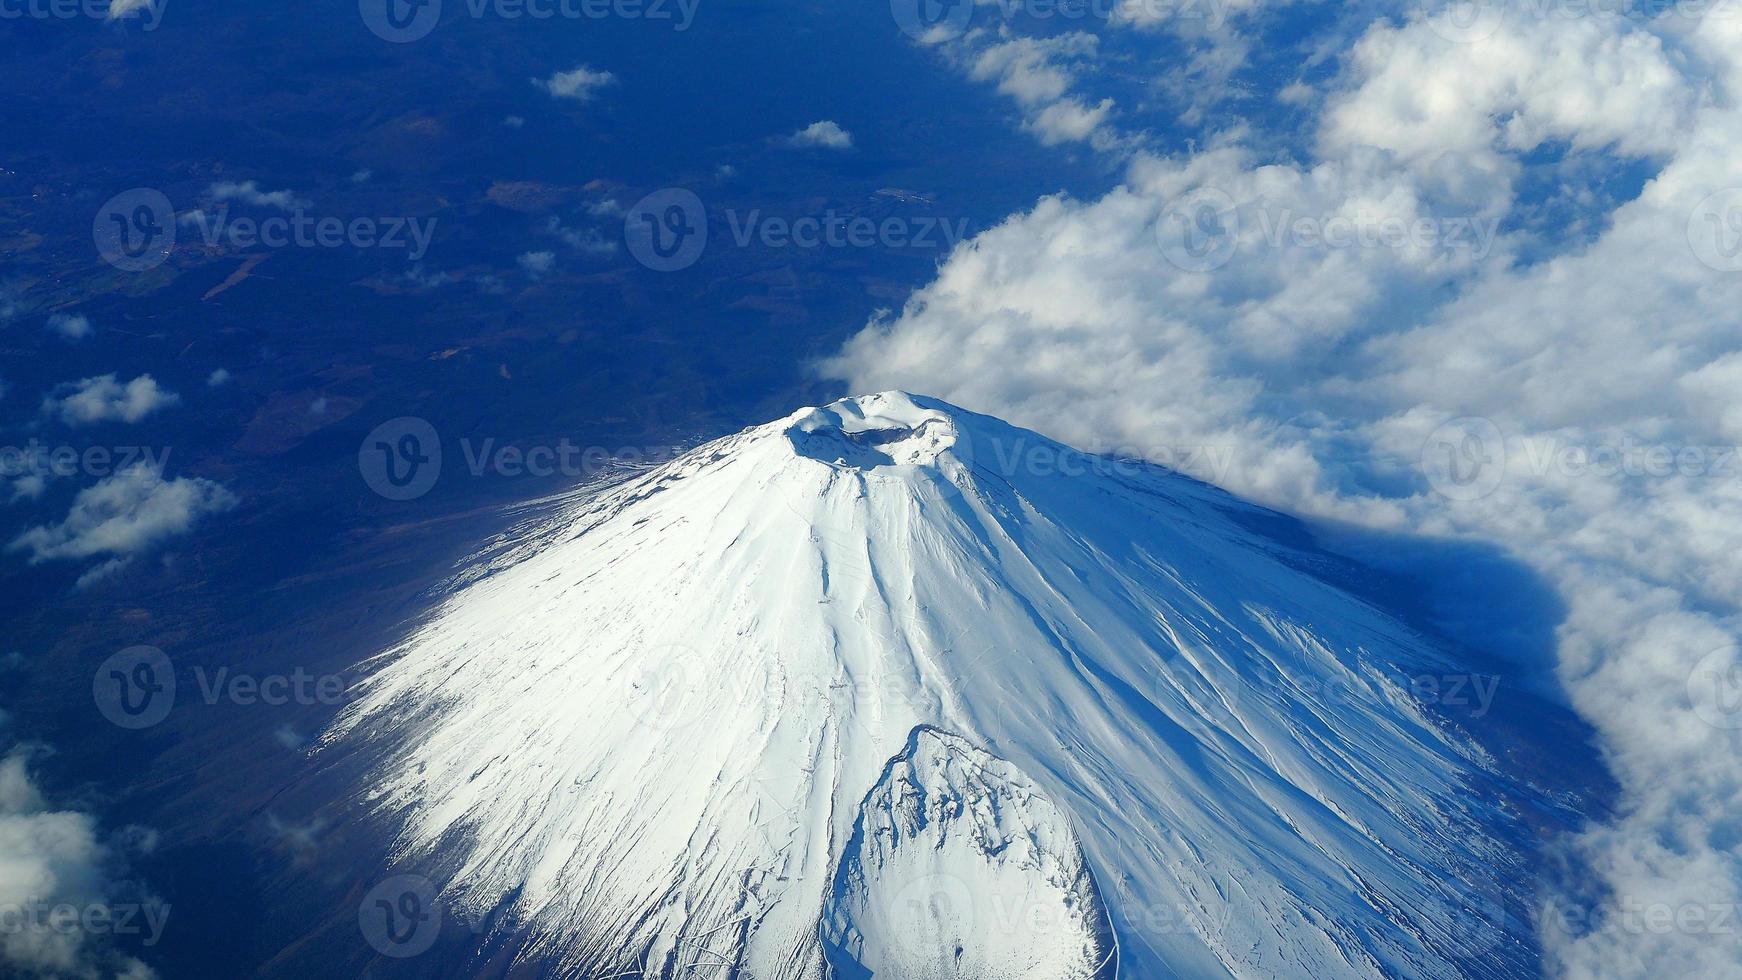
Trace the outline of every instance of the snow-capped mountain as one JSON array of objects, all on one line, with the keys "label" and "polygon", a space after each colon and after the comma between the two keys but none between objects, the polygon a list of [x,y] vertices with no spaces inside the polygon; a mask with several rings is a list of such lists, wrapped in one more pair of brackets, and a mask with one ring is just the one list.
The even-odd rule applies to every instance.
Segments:
[{"label": "snow-capped mountain", "polygon": [[1312,572],[1298,551],[1267,534],[1272,515],[1160,468],[1077,453],[1038,435],[926,398],[893,392],[838,401],[707,444],[657,470],[588,498],[546,534],[458,588],[381,666],[324,740],[325,752],[363,745],[380,760],[368,805],[397,829],[397,859],[437,877],[449,906],[494,931],[534,937],[516,952],[577,976],[969,978],[1511,976],[1535,971],[1515,855],[1507,850],[1494,762],[1412,699],[1405,677],[1457,668],[1420,636]]}]

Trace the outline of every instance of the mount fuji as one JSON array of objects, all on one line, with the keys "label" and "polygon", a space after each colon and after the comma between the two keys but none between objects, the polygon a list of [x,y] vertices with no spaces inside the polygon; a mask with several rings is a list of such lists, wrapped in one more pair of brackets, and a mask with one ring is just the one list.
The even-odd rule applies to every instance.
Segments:
[{"label": "mount fuji", "polygon": [[891,392],[842,400],[703,445],[668,464],[585,496],[526,543],[482,561],[399,646],[384,653],[319,750],[367,754],[374,776],[361,795],[367,812],[393,829],[393,861],[438,881],[445,907],[497,941],[493,955],[575,977],[851,978],[1494,977],[1538,974],[1522,823],[1546,795],[1423,698],[1412,679],[1468,672],[1452,649],[1336,583],[1323,556],[1276,530],[1277,516],[1158,466],[1090,454],[930,398]]}]

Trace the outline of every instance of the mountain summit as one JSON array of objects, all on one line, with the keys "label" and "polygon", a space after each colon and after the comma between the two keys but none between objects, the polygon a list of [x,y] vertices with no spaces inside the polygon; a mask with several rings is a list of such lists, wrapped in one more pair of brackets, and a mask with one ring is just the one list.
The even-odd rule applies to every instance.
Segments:
[{"label": "mountain summit", "polygon": [[1517,899],[1501,900],[1516,869],[1492,761],[1409,696],[1410,675],[1455,670],[1444,652],[1314,570],[1317,557],[1275,537],[1276,516],[1156,466],[1092,455],[929,398],[890,392],[844,400],[709,443],[652,472],[589,496],[534,542],[459,587],[381,665],[324,742],[370,748],[379,762],[369,806],[398,829],[398,857],[440,881],[447,903],[564,975],[779,978],[1432,977],[1519,975],[1536,964]]}]

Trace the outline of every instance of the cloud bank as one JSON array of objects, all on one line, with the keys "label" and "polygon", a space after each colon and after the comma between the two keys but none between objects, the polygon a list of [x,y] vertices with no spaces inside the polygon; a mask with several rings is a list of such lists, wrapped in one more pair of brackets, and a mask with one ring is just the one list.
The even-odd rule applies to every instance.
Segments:
[{"label": "cloud bank", "polygon": [[109,937],[117,935],[138,936],[145,944],[155,944],[167,922],[169,906],[143,895],[137,887],[115,880],[114,870],[128,844],[149,847],[149,838],[106,842],[90,814],[50,807],[28,768],[35,752],[16,746],[0,760],[0,910],[9,920],[0,934],[0,974],[24,977],[133,980],[154,980],[156,973],[136,958],[115,951]]},{"label": "cloud bank", "polygon": [[[1742,19],[1673,13],[1649,20],[1593,9],[1480,6],[1476,25],[1459,11],[1389,16],[1367,26],[1327,83],[1288,86],[1277,102],[1316,107],[1306,160],[1264,143],[1244,124],[1207,132],[1183,155],[1135,154],[1119,187],[1096,201],[1049,197],[960,247],[902,310],[873,322],[825,366],[859,392],[898,387],[927,392],[1091,448],[1142,453],[1279,508],[1376,526],[1499,542],[1555,582],[1569,608],[1559,631],[1559,673],[1576,708],[1595,726],[1624,793],[1618,817],[1566,844],[1594,888],[1597,912],[1572,925],[1538,923],[1553,970],[1568,977],[1742,977],[1736,934],[1718,931],[1742,903],[1742,505],[1742,332]],[[1025,105],[1053,105],[1088,68],[1052,69],[1051,40],[989,48],[974,71]],[[1681,918],[1660,929],[1628,917],[1660,908]],[[1254,38],[1216,49],[1241,57]],[[1649,174],[1632,188],[1616,174]]]}]

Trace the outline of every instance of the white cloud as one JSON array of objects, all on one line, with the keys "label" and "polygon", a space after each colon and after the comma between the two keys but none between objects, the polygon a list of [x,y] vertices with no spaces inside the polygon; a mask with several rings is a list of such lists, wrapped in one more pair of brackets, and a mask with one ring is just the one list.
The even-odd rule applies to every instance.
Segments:
[{"label": "white cloud", "polygon": [[1091,101],[1074,93],[1087,69],[1092,69],[1101,59],[1101,37],[1085,31],[1063,32],[1042,37],[1018,36],[1005,29],[997,34],[972,30],[958,39],[938,43],[938,49],[977,82],[994,82],[998,92],[1008,96],[1023,110],[1023,128],[1036,135],[1045,146],[1086,140],[1099,149],[1113,149],[1122,142],[1122,137],[1105,124],[1115,109],[1115,102],[1110,96]]},{"label": "white cloud", "polygon": [[521,254],[517,259],[517,264],[530,276],[536,278],[548,272],[554,267],[555,255],[553,251],[543,250],[541,251],[531,251]]},{"label": "white cloud", "polygon": [[310,202],[297,196],[291,190],[262,191],[254,180],[242,182],[221,182],[210,184],[206,194],[216,202],[236,201],[250,206],[275,208],[286,212],[308,207]]},{"label": "white cloud", "polygon": [[107,14],[107,19],[113,20],[126,18],[141,12],[152,12],[155,0],[111,0]]},{"label": "white cloud", "polygon": [[200,478],[184,477],[166,480],[159,469],[141,461],[78,492],[66,517],[57,524],[32,527],[13,540],[7,550],[28,552],[31,564],[60,559],[81,559],[99,556],[126,558],[148,551],[172,537],[188,532],[203,516],[229,509],[237,503],[235,496],[218,484]]},{"label": "white cloud", "polygon": [[1038,136],[1043,145],[1055,145],[1060,143],[1087,140],[1099,130],[1115,105],[1110,97],[1093,106],[1087,106],[1074,99],[1064,99],[1048,105],[1032,116],[1024,125]]},{"label": "white cloud", "polygon": [[162,389],[149,374],[141,375],[124,384],[119,383],[115,374],[106,374],[59,386],[43,402],[42,409],[45,414],[58,417],[63,423],[76,426],[115,421],[136,422],[152,413],[177,403],[180,396]]},{"label": "white cloud", "polygon": [[546,79],[534,79],[533,84],[555,97],[584,102],[590,101],[599,89],[615,82],[615,76],[607,71],[596,71],[583,65],[569,71],[558,72]]},{"label": "white cloud", "polygon": [[1094,34],[1075,32],[1044,39],[1020,38],[991,45],[973,54],[969,77],[979,81],[996,81],[998,91],[1012,97],[1023,106],[1034,107],[1057,101],[1067,94],[1074,80],[1074,72],[1066,63],[1080,58],[1093,59],[1098,52],[1099,40]]},{"label": "white cloud", "polygon": [[810,124],[789,137],[789,141],[792,145],[800,147],[818,147],[837,150],[847,150],[853,146],[852,136],[838,124],[831,120],[822,120]]},{"label": "white cloud", "polygon": [[65,339],[75,341],[88,337],[94,330],[87,316],[76,314],[53,314],[47,322],[47,327]]},{"label": "white cloud", "polygon": [[[558,217],[551,216],[546,220],[545,231],[559,238],[571,248],[589,255],[602,256],[614,254],[617,249],[617,242],[594,228],[578,228],[564,225]],[[588,205],[588,212],[596,217],[608,217],[622,212],[612,200]],[[541,272],[549,270],[550,263],[545,263],[544,267],[536,271]],[[529,254],[547,255],[551,253],[529,253]]]},{"label": "white cloud", "polygon": [[[1484,39],[1449,44],[1444,21],[1373,25],[1328,91],[1312,161],[1245,143],[1244,127],[1182,159],[1137,158],[1121,187],[1092,202],[1049,197],[957,250],[899,314],[862,332],[828,368],[861,392],[897,387],[926,391],[1090,447],[1142,452],[1280,508],[1378,526],[1484,539],[1507,547],[1554,582],[1568,608],[1559,632],[1559,672],[1575,707],[1597,730],[1624,795],[1617,818],[1564,845],[1618,917],[1626,907],[1742,908],[1742,728],[1709,723],[1695,701],[1698,666],[1742,637],[1742,461],[1718,456],[1742,441],[1742,259],[1742,180],[1742,22],[1719,18],[1634,21],[1597,14],[1514,24]],[[1552,971],[1575,977],[1742,977],[1732,932],[1622,927],[1543,935]],[[1595,208],[1592,237],[1519,229],[1473,246],[1498,220],[1527,218],[1535,203],[1516,189],[1526,173],[1560,186],[1644,156],[1662,163],[1635,199],[1615,205],[1573,186],[1568,196]],[[1459,415],[1487,417],[1507,436],[1500,486],[1477,500],[1450,500],[1432,491],[1420,463],[1436,426]],[[1710,449],[1706,468],[1656,475],[1554,463],[1556,446],[1622,450],[1631,442],[1673,451]],[[1042,101],[1064,90],[1031,70],[1011,94]],[[1528,156],[1547,145],[1566,149],[1570,162]]]},{"label": "white cloud", "polygon": [[1522,11],[1508,13],[1506,23],[1479,44],[1453,40],[1459,12],[1450,11],[1400,27],[1378,24],[1363,37],[1350,55],[1346,86],[1326,106],[1320,134],[1321,155],[1335,156],[1362,145],[1391,151],[1424,173],[1440,168],[1437,179],[1479,181],[1486,174],[1507,174],[1520,169],[1513,154],[1534,150],[1551,141],[1564,141],[1576,150],[1614,149],[1632,155],[1666,154],[1676,145],[1699,94],[1676,69],[1661,39],[1614,16],[1536,18]]},{"label": "white cloud", "polygon": [[208,375],[207,382],[208,387],[220,387],[228,383],[231,379],[231,373],[226,369],[221,367],[215,369]]},{"label": "white cloud", "polygon": [[79,920],[68,923],[23,913],[25,909],[64,905],[94,914],[84,921],[98,922],[105,911],[115,923],[125,914],[154,945],[167,921],[170,907],[114,879],[124,848],[104,840],[94,819],[87,813],[51,808],[29,770],[32,753],[16,746],[0,762],[0,906],[19,913],[0,935],[0,972],[12,975],[74,978],[116,977],[125,980],[152,980],[156,974],[142,962],[113,950],[105,936],[82,928]]}]

